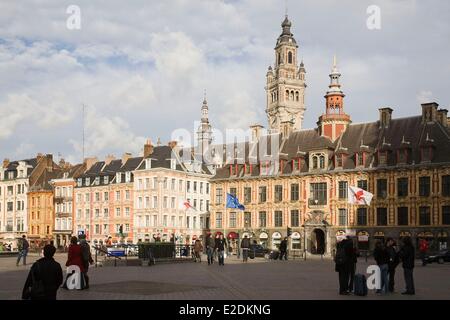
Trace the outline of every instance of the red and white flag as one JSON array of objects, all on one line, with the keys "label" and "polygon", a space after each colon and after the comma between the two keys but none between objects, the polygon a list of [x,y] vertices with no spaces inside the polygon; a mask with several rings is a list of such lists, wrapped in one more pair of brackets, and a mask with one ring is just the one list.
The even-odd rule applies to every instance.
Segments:
[{"label": "red and white flag", "polygon": [[357,187],[349,186],[348,189],[348,203],[352,204],[361,205],[367,205],[369,206],[371,201],[373,197],[373,194],[363,189]]},{"label": "red and white flag", "polygon": [[182,200],[184,201],[181,201],[180,205],[180,209],[189,210],[196,210],[190,203],[190,202],[186,200]]}]

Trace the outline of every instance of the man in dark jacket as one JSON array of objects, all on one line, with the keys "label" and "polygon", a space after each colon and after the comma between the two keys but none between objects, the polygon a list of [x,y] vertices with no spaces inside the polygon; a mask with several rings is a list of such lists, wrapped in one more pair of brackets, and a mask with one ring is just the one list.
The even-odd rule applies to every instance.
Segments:
[{"label": "man in dark jacket", "polygon": [[359,255],[359,253],[356,247],[353,242],[353,240],[349,240],[352,242],[352,247],[351,254],[349,258],[349,271],[348,269],[349,275],[349,282],[348,291],[351,292],[354,290],[354,279],[356,271],[357,258]]},{"label": "man in dark jacket", "polygon": [[241,244],[242,251],[243,257],[243,262],[247,262],[248,260],[248,256],[250,248],[250,240],[246,234],[245,237],[242,239]]},{"label": "man in dark jacket", "polygon": [[[22,294],[22,299],[41,300],[56,300],[57,291],[63,282],[63,277],[61,265],[52,258],[57,249],[52,245],[46,245],[44,248],[44,257],[36,261],[32,266],[26,280]],[[42,291],[36,290],[39,287],[32,281],[40,282]],[[35,290],[32,290],[34,284]]]},{"label": "man in dark jacket", "polygon": [[287,237],[286,237],[281,241],[280,246],[280,254],[279,259],[282,260],[284,256],[285,260],[287,260],[287,243],[288,245]]},{"label": "man in dark jacket", "polygon": [[18,247],[19,253],[16,264],[16,266],[18,266],[22,257],[23,257],[23,265],[26,265],[26,258],[28,253],[29,247],[29,243],[27,240],[25,235],[23,235],[21,239],[19,239],[18,243]]},{"label": "man in dark jacket", "polygon": [[88,273],[89,265],[93,263],[94,262],[91,254],[91,250],[89,245],[86,240],[86,236],[84,234],[80,234],[82,235],[79,235],[79,240],[81,248],[83,264],[84,268],[83,277],[85,282],[83,288],[84,289],[89,289],[89,278],[87,274]]},{"label": "man in dark jacket", "polygon": [[335,271],[339,273],[339,294],[344,295],[349,295],[349,278],[350,264],[353,263],[351,258],[353,253],[353,242],[348,237],[338,242],[336,250],[335,263]]},{"label": "man in dark jacket", "polygon": [[223,236],[223,234],[220,234],[219,238],[216,239],[215,248],[217,250],[218,254],[219,265],[224,265],[224,255],[225,247],[227,247],[226,241],[225,240]]},{"label": "man in dark jacket", "polygon": [[406,291],[401,294],[408,295],[415,295],[415,289],[414,285],[413,274],[415,254],[415,250],[412,244],[411,238],[406,236],[403,240],[403,246],[399,252],[399,256],[402,261],[402,266],[404,270],[404,276],[406,287]]},{"label": "man in dark jacket", "polygon": [[381,275],[381,288],[376,290],[376,293],[382,293],[386,294],[388,291],[388,270],[389,256],[385,247],[381,241],[382,240],[378,240],[375,245],[375,248],[373,254],[375,260],[380,269]]},{"label": "man in dark jacket", "polygon": [[398,259],[398,254],[396,248],[395,242],[392,238],[388,238],[386,244],[386,250],[389,258],[388,267],[388,272],[389,284],[388,286],[389,292],[394,292],[395,278],[395,270],[399,262]]}]

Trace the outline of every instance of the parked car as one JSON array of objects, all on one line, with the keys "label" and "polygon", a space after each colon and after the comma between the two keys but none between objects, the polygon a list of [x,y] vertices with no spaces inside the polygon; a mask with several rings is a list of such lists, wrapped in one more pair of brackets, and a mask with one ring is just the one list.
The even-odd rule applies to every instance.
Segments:
[{"label": "parked car", "polygon": [[428,255],[425,258],[426,263],[429,263],[436,262],[440,264],[444,263],[445,262],[450,262],[450,250],[443,250],[436,254]]},{"label": "parked car", "polygon": [[251,244],[250,247],[249,254],[249,258],[253,259],[256,257],[263,257],[267,259],[268,259],[270,254],[271,250],[263,247],[262,245],[256,244]]}]

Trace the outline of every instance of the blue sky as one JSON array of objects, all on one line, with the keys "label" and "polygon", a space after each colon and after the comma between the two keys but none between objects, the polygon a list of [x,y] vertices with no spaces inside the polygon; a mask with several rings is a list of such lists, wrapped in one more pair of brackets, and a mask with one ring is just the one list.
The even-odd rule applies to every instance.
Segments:
[{"label": "blue sky", "polygon": [[[0,157],[13,159],[33,157],[37,152],[58,154],[72,162],[81,162],[81,105],[86,103],[86,155],[103,157],[108,154],[119,156],[126,151],[138,155],[146,138],[168,142],[174,129],[185,128],[192,131],[194,121],[198,121],[205,88],[210,109],[210,121],[215,128],[245,128],[254,123],[266,125],[264,84],[267,67],[273,63],[275,42],[280,32],[285,10],[285,0],[248,0],[238,1],[198,0],[145,1],[13,1],[0,3]],[[303,128],[313,128],[324,107],[323,95],[327,89],[333,54],[337,54],[342,86],[345,94],[345,109],[354,122],[376,121],[379,107],[391,106],[394,110],[394,118],[420,114],[420,102],[435,100],[445,109],[449,106],[450,62],[448,58],[450,33],[450,3],[444,0],[428,1],[402,0],[365,1],[337,0],[289,0],[288,10],[294,36],[299,44],[299,55],[304,61],[307,71],[306,110]],[[70,30],[66,28],[67,6],[77,4],[81,10],[81,30]],[[368,6],[375,4],[381,8],[381,30],[369,30],[366,25]]]}]

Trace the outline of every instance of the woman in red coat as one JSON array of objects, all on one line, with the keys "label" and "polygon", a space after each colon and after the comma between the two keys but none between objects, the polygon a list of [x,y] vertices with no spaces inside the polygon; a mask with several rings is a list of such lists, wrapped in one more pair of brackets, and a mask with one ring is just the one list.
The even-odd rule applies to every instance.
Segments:
[{"label": "woman in red coat", "polygon": [[66,263],[66,266],[75,265],[77,265],[82,273],[85,272],[84,267],[82,256],[82,251],[81,247],[78,243],[77,245],[78,240],[77,237],[73,236],[72,238],[71,236],[71,243],[69,247],[68,254],[68,259]]}]

